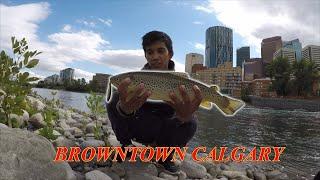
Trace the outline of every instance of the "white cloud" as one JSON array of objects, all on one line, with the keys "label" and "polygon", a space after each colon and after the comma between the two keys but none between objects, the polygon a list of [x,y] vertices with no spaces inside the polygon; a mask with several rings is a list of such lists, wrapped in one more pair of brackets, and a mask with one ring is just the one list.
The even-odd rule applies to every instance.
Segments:
[{"label": "white cloud", "polygon": [[96,73],[89,72],[76,68],[75,69],[74,73],[75,79],[78,79],[85,78],[87,83],[88,82],[91,80],[92,80],[92,79],[95,74]]},{"label": "white cloud", "polygon": [[105,20],[101,18],[98,18],[99,21],[108,26],[111,27],[112,21],[111,19],[107,19]]},{"label": "white cloud", "polygon": [[62,30],[65,32],[71,32],[71,25],[68,24],[64,26]]},{"label": "white cloud", "polygon": [[234,32],[239,34],[246,39],[243,44],[254,46],[257,53],[260,54],[260,48],[261,40],[264,38],[280,35],[283,40],[291,40],[297,38],[301,41],[303,46],[310,44],[320,44],[320,1],[315,0],[303,1],[277,1],[273,0],[269,1],[236,1],[232,0],[226,1],[215,1],[211,0],[204,6],[195,6],[194,9],[208,13],[214,13],[217,19],[226,26],[232,28]]},{"label": "white cloud", "polygon": [[77,22],[86,26],[91,27],[95,27],[96,25],[96,23],[92,21],[81,20],[77,20]]},{"label": "white cloud", "polygon": [[174,59],[173,60],[175,63],[175,71],[180,72],[185,72],[185,65],[179,62],[178,60]]},{"label": "white cloud", "polygon": [[[88,61],[96,64],[100,64],[114,70],[114,73],[119,73],[125,71],[140,70],[146,62],[143,50],[141,49],[126,49],[114,50],[110,49],[111,43],[103,38],[99,33],[84,30],[76,31],[68,24],[64,25],[60,32],[58,32],[48,35],[48,42],[40,41],[37,35],[38,24],[48,16],[50,10],[48,3],[40,3],[36,4],[28,4],[9,7],[1,4],[1,36],[0,43],[2,49],[11,50],[10,41],[10,37],[13,35],[20,35],[17,37],[26,37],[29,45],[32,49],[36,49],[42,52],[38,57],[40,61],[37,67],[31,71],[36,75],[43,77],[57,73],[61,70],[69,67],[68,65],[78,61]],[[79,69],[75,68],[75,75],[78,79],[84,77],[87,81],[93,78],[93,72],[90,72],[86,69]],[[31,13],[27,13],[23,16],[16,16],[14,11],[8,11],[11,10],[15,10],[18,9],[23,12],[33,12]],[[176,62],[176,69],[182,71],[184,70],[184,65]],[[15,32],[20,32],[16,34]]]},{"label": "white cloud", "polygon": [[1,29],[0,38],[0,49],[11,49],[11,42],[10,40],[11,36],[16,36],[16,38],[21,39],[26,36],[28,41],[38,41],[38,37],[36,33],[38,29],[38,23],[47,18],[50,13],[49,9],[50,5],[47,3],[33,3],[29,4],[14,6],[7,6],[0,3],[0,25]]},{"label": "white cloud", "polygon": [[196,49],[204,51],[205,49],[205,45],[200,43],[195,43],[195,47]]},{"label": "white cloud", "polygon": [[194,6],[194,9],[207,13],[213,13],[214,11],[212,9],[202,6]]},{"label": "white cloud", "polygon": [[198,25],[203,25],[205,23],[198,21],[194,21],[191,23]]},{"label": "white cloud", "polygon": [[205,51],[205,44],[197,42],[193,43],[193,42],[188,41],[188,44],[194,48],[203,52]]}]

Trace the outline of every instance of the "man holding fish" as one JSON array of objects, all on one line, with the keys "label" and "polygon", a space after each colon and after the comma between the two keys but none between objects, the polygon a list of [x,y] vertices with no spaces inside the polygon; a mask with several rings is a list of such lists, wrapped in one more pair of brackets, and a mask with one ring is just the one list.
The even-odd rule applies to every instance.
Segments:
[{"label": "man holding fish", "polygon": [[[176,87],[176,91],[172,91],[167,95],[170,99],[160,102],[146,101],[152,94],[152,88],[146,89],[145,84],[142,82],[133,88],[132,85],[133,79],[130,76],[120,81],[117,87],[117,91],[113,93],[111,100],[107,104],[108,115],[117,138],[123,147],[132,146],[131,140],[135,140],[141,143],[150,145],[171,147],[170,146],[182,147],[186,146],[187,142],[194,136],[197,128],[197,119],[194,114],[202,101],[202,94],[197,84],[192,87],[193,93],[192,97],[187,93],[185,84],[181,84]],[[142,43],[147,63],[142,70],[170,71],[174,71],[174,63],[171,59],[173,55],[172,41],[166,33],[157,31],[151,31],[143,36]],[[172,153],[167,160],[158,162],[168,171],[173,173],[178,171],[178,167],[171,161]],[[165,82],[156,82],[153,84],[161,83]]]}]

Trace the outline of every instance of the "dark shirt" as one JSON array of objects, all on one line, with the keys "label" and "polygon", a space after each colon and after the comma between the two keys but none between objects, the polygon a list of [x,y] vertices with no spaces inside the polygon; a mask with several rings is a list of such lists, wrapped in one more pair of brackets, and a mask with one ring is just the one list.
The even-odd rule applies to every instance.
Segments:
[{"label": "dark shirt", "polygon": [[[193,115],[192,120],[186,123],[182,123],[175,115],[175,110],[171,106],[166,103],[162,102],[158,102],[146,101],[134,114],[127,116],[120,112],[119,111],[119,107],[117,110],[117,104],[119,100],[119,95],[117,91],[114,90],[112,98],[108,104],[107,102],[107,112],[113,128],[118,140],[123,144],[127,144],[131,143],[131,139],[135,138],[139,142],[146,143],[146,144],[155,142],[159,145],[173,146],[176,145],[183,145],[187,143],[186,141],[190,140],[194,133],[195,129],[190,133],[185,134],[184,131],[190,131],[184,129],[190,126],[195,126],[196,119]],[[169,70],[174,70],[174,62],[170,60],[169,65]],[[147,63],[142,70],[150,69]],[[177,140],[171,136],[176,136],[178,140]],[[178,135],[174,135],[174,133],[179,133]],[[182,140],[178,139],[180,135]]]}]

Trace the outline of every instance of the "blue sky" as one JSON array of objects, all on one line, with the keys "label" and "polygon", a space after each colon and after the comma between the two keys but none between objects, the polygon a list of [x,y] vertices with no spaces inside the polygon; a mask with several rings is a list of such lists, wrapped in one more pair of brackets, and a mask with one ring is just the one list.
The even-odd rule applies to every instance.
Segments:
[{"label": "blue sky", "polygon": [[[185,55],[191,52],[204,54],[205,32],[208,27],[219,25],[227,26],[233,29],[234,66],[236,59],[236,49],[242,46],[251,46],[251,57],[260,57],[260,43],[262,38],[280,35],[286,40],[299,38],[303,45],[314,44],[319,45],[320,39],[319,35],[320,29],[319,19],[320,5],[319,1],[313,0],[306,1],[300,6],[299,10],[295,9],[298,1],[271,1],[267,2],[259,1],[178,1],[140,0],[136,1],[112,0],[104,1],[100,0],[90,1],[79,0],[57,1],[16,1],[2,0],[1,5],[1,28],[0,35],[1,49],[8,51],[10,47],[10,36],[26,37],[31,47],[42,51],[39,66],[31,72],[36,76],[43,77],[59,72],[63,68],[69,67],[76,68],[76,77],[84,77],[89,80],[94,73],[103,73],[114,74],[125,71],[140,69],[145,62],[141,45],[141,37],[146,33],[152,30],[164,31],[171,36],[175,53],[173,58],[176,62],[178,71],[184,71]],[[303,19],[301,15],[308,18]]]}]

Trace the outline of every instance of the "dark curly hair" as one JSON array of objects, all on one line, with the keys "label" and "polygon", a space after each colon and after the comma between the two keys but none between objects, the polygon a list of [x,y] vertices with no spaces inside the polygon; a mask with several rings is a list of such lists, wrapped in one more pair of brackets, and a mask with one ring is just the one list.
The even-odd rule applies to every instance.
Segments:
[{"label": "dark curly hair", "polygon": [[146,33],[142,38],[142,45],[145,53],[146,51],[146,47],[151,45],[156,42],[161,42],[165,43],[166,47],[171,55],[173,56],[174,52],[173,54],[172,42],[171,38],[165,33],[160,31],[153,31]]}]

